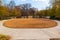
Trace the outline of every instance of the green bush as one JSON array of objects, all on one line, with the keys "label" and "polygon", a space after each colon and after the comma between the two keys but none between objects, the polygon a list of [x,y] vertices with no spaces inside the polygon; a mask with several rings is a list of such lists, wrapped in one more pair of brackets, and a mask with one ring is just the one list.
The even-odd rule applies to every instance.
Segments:
[{"label": "green bush", "polygon": [[50,16],[50,19],[55,19],[55,18],[54,14],[53,16]]},{"label": "green bush", "polygon": [[10,36],[6,35],[0,34],[0,40],[10,40],[12,38]]}]

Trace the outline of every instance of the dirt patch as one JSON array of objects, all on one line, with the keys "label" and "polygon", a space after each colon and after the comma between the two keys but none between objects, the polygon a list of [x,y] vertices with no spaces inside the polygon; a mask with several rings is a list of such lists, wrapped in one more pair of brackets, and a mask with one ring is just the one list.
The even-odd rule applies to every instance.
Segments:
[{"label": "dirt patch", "polygon": [[41,18],[40,19],[36,18],[24,18],[26,19],[22,18],[20,19],[11,19],[7,21],[6,21],[2,24],[6,27],[13,28],[49,28],[57,26],[57,23],[56,22],[49,19],[45,19]]}]

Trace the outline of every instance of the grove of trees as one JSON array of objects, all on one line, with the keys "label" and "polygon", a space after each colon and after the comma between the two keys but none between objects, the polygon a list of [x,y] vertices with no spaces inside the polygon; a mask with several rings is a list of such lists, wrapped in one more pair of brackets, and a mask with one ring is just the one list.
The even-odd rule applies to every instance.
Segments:
[{"label": "grove of trees", "polygon": [[15,18],[23,18],[21,17],[28,18],[30,16],[32,16],[32,18],[46,18],[48,16],[53,17],[60,16],[60,3],[59,3],[54,0],[55,1],[50,0],[53,1],[49,3],[51,3],[51,7],[48,7],[50,8],[43,10],[39,10],[38,12],[38,9],[31,6],[33,5],[29,4],[31,3],[21,4],[17,6],[16,5],[14,1],[10,1],[9,5],[8,3],[7,6],[3,5],[1,4],[3,4],[1,0],[0,1],[0,19]]}]

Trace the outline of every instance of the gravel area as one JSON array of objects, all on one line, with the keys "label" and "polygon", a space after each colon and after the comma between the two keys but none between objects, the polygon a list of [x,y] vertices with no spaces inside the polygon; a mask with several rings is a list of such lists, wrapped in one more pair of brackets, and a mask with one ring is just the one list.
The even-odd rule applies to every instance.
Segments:
[{"label": "gravel area", "polygon": [[54,21],[49,19],[45,19],[39,18],[41,19],[37,18],[25,18],[27,19],[21,18],[23,19],[12,19],[11,21],[11,19],[7,21],[5,21],[3,25],[6,27],[13,28],[48,28],[57,26],[57,23]]}]

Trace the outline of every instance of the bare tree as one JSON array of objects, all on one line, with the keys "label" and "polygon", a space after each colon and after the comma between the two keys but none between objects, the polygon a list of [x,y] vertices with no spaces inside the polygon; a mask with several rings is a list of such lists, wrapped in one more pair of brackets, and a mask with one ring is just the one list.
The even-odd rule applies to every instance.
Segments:
[{"label": "bare tree", "polygon": [[14,16],[14,12],[13,11],[15,7],[15,2],[14,1],[10,1],[10,3],[8,4],[10,16]]},{"label": "bare tree", "polygon": [[14,8],[15,6],[15,2],[14,1],[10,1],[9,6],[10,8]]},{"label": "bare tree", "polygon": [[29,11],[30,15],[34,18],[38,16],[38,10],[35,8],[33,7],[29,9]]},{"label": "bare tree", "polygon": [[31,6],[31,4],[29,3],[25,3],[27,4],[22,4],[21,3],[20,8],[22,11],[22,16],[29,18],[28,17],[29,13],[28,12]]}]

